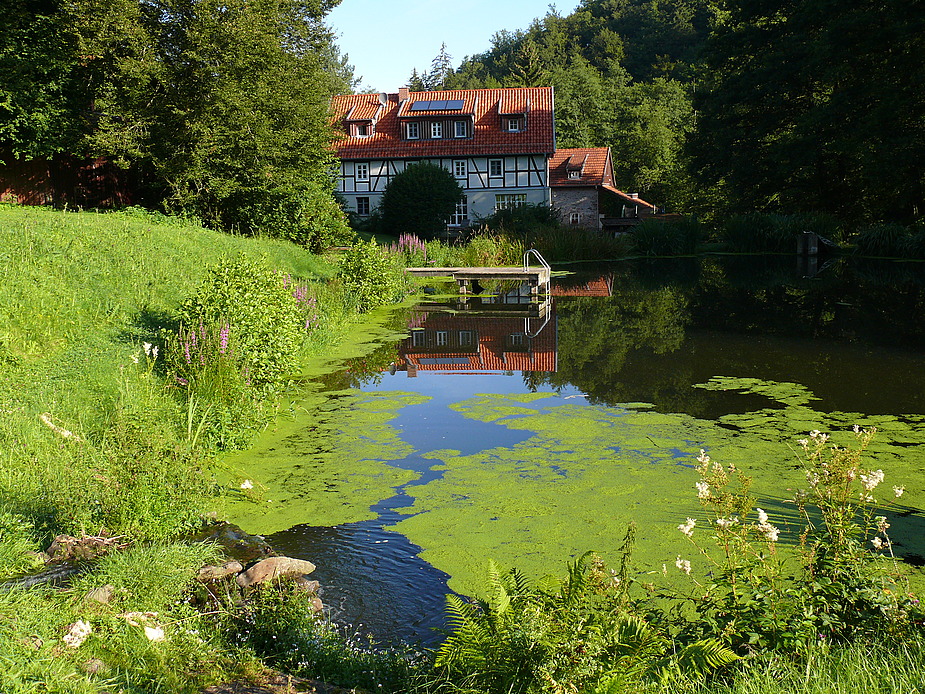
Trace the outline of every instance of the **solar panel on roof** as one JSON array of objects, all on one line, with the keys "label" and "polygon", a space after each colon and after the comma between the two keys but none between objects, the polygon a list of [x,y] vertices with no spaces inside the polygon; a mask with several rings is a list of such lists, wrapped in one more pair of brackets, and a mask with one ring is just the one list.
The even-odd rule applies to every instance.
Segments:
[{"label": "solar panel on roof", "polygon": [[423,101],[414,101],[410,107],[411,112],[432,111],[459,110],[463,108],[464,100],[441,100]]}]

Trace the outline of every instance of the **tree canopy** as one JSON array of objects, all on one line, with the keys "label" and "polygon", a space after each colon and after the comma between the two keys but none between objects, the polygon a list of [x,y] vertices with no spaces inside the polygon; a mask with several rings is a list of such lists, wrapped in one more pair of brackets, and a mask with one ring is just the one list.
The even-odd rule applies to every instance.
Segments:
[{"label": "tree canopy", "polygon": [[106,155],[141,172],[149,202],[157,202],[170,211],[197,215],[210,225],[250,232],[274,218],[284,217],[278,233],[306,242],[314,225],[337,234],[345,229],[342,215],[333,201],[328,106],[331,95],[350,90],[352,75],[334,45],[322,18],[338,0],[114,0],[15,0],[11,20],[0,37],[0,68],[15,77],[0,87],[0,135],[19,156],[46,156],[59,152]]}]

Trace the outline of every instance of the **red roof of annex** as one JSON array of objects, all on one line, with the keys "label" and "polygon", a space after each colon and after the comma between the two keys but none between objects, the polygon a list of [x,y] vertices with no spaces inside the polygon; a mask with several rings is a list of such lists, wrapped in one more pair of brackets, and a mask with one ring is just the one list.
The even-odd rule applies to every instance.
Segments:
[{"label": "red roof of annex", "polygon": [[[333,144],[340,159],[406,158],[452,156],[495,156],[517,154],[554,153],[553,87],[536,87],[437,91],[429,92],[401,92],[397,94],[360,94],[336,96],[332,101],[332,119],[348,131],[347,124],[368,122],[371,126],[371,134],[364,136],[346,134]],[[402,137],[402,123],[423,118],[472,120],[471,137],[409,140]],[[443,111],[411,111],[411,105],[418,101],[444,101],[463,101],[461,108]],[[502,118],[521,115],[525,120],[525,127],[516,133],[502,129]]]}]

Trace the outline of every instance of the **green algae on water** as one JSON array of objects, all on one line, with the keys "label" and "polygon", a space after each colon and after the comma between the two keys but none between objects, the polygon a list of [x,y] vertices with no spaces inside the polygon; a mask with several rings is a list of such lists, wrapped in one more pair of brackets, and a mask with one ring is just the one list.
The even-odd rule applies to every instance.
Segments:
[{"label": "green algae on water", "polygon": [[[642,568],[658,571],[681,554],[690,555],[692,548],[677,530],[678,523],[702,513],[696,498],[695,458],[702,447],[717,461],[734,464],[753,479],[752,491],[783,529],[782,543],[795,543],[802,523],[793,504],[787,502],[805,481],[796,441],[813,428],[833,432],[833,440],[846,446],[852,440],[851,425],[879,428],[870,452],[869,466],[886,470],[890,484],[906,484],[910,507],[920,507],[925,497],[921,472],[925,459],[925,417],[866,416],[856,413],[818,412],[807,405],[817,398],[803,385],[722,378],[703,385],[765,395],[780,406],[743,414],[731,414],[714,421],[678,414],[653,412],[647,405],[613,407],[554,404],[539,410],[523,407],[521,396],[481,395],[452,406],[468,417],[535,434],[516,446],[492,448],[469,456],[448,450],[427,455],[443,461],[441,478],[407,490],[414,500],[407,517],[394,528],[425,549],[421,556],[454,577],[449,584],[456,590],[470,593],[480,586],[485,563],[489,557],[537,576],[562,573],[565,561],[591,549],[612,562],[628,522],[639,524],[636,560]],[[919,552],[914,537],[894,535],[909,551]]]},{"label": "green algae on water", "polygon": [[278,430],[266,434],[248,451],[235,455],[226,462],[236,472],[229,484],[233,488],[242,479],[250,480],[260,494],[234,492],[226,510],[227,518],[254,533],[269,534],[301,524],[328,526],[375,518],[370,506],[391,495],[395,487],[416,478],[416,474],[393,465],[414,452],[390,423],[402,408],[429,400],[420,394],[395,392],[363,393],[355,390],[316,395],[301,405],[302,412],[295,420],[278,422]]}]

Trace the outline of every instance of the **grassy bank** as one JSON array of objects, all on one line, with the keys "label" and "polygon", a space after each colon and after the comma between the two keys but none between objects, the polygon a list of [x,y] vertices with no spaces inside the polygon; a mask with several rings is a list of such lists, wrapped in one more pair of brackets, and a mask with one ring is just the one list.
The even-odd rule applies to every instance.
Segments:
[{"label": "grassy bank", "polygon": [[[102,214],[4,206],[0,208],[0,480],[0,581],[42,568],[54,537],[65,535],[119,549],[92,563],[69,589],[0,590],[0,650],[4,655],[0,691],[190,691],[262,667],[251,651],[236,648],[222,630],[225,607],[205,615],[189,605],[189,587],[197,569],[217,554],[211,546],[178,542],[177,537],[202,526],[202,515],[227,492],[216,481],[215,453],[221,448],[240,445],[274,412],[282,381],[242,384],[238,373],[232,399],[208,390],[220,369],[201,368],[197,384],[164,362],[178,343],[181,309],[223,257],[284,279],[283,298],[297,292],[305,324],[285,367],[295,373],[302,361],[325,352],[357,315],[358,299],[337,277],[337,263],[285,242],[229,236],[142,211]],[[88,591],[109,585],[113,596],[106,604],[84,598]],[[164,640],[146,638],[145,626],[167,633]],[[64,637],[79,641],[86,627],[85,643],[72,648]],[[146,622],[124,616],[147,612]]]}]

